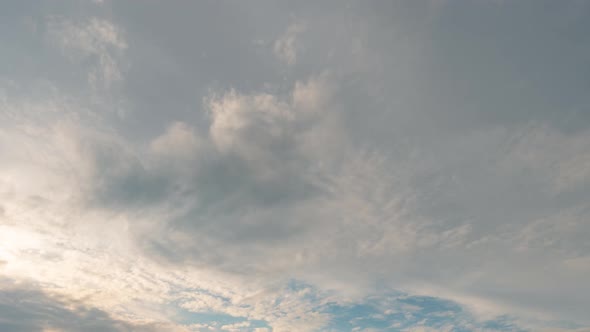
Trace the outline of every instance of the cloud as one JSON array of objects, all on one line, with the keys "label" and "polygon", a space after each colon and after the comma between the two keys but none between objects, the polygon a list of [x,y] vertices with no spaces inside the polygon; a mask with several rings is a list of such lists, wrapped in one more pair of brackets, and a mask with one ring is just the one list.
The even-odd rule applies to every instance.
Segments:
[{"label": "cloud", "polygon": [[163,159],[170,160],[170,161],[187,159],[189,160],[184,162],[189,162],[194,158],[198,158],[198,153],[201,146],[200,138],[198,137],[193,128],[189,127],[186,123],[180,122],[176,122],[169,126],[166,132],[152,141],[151,148],[156,155]]},{"label": "cloud", "polygon": [[[169,273],[156,267],[146,276],[136,279],[125,272],[138,248],[147,242],[169,238],[174,242],[167,246],[176,258],[207,262],[195,254],[212,244],[223,246],[233,234],[227,233],[222,223],[218,229],[203,223],[204,228],[193,228],[195,210],[178,209],[172,197],[177,197],[181,206],[186,202],[190,208],[198,207],[203,199],[227,208],[227,196],[237,195],[240,201],[250,206],[249,190],[285,190],[288,196],[291,189],[272,182],[284,180],[278,176],[257,178],[257,172],[267,173],[248,156],[257,143],[222,146],[211,136],[199,135],[195,129],[183,123],[174,123],[146,147],[139,147],[81,113],[36,113],[35,108],[43,109],[55,102],[44,100],[33,108],[31,113],[6,118],[2,131],[2,145],[14,139],[26,144],[27,150],[10,148],[3,150],[5,158],[2,187],[6,198],[4,220],[9,222],[4,231],[3,247],[7,262],[3,267],[6,273],[17,278],[27,275],[38,275],[56,285],[72,285],[64,291],[68,296],[84,294],[86,303],[97,305],[103,310],[113,304],[109,294],[116,294],[121,302],[117,307],[126,312],[137,306],[133,298],[159,297],[170,286],[152,273]],[[267,320],[279,329],[297,325],[302,331],[311,326],[320,326],[325,319],[302,303],[285,300],[277,309],[271,305],[280,294],[271,293],[248,303],[248,310],[210,304],[194,307],[206,297],[191,295],[184,306],[196,311],[214,310]],[[269,228],[267,235],[256,233],[273,224],[274,212],[269,208],[266,221],[258,218],[261,212],[253,211],[239,218],[243,225],[233,223],[234,213],[219,214],[219,221],[242,229],[240,241],[247,244],[266,237],[266,241],[275,242],[276,231],[288,233],[279,227]],[[244,188],[226,187],[222,196],[206,197],[211,194],[200,186],[221,167],[227,167],[232,162],[238,162],[238,176],[244,177]],[[245,102],[244,126],[231,127],[222,133],[239,137],[251,133],[249,127],[262,125],[259,129],[272,130],[275,123],[259,122],[257,104],[249,105],[250,97],[239,97],[238,102]],[[100,238],[109,237],[109,248],[117,247],[120,264],[115,264]],[[240,247],[235,246],[217,254],[227,260]],[[274,159],[281,173],[290,169],[269,153],[268,160]],[[232,268],[223,259],[206,268]],[[185,227],[192,239],[175,231],[173,227]],[[68,109],[73,106],[58,98],[58,109]],[[155,301],[158,306],[175,298],[162,297]],[[18,110],[21,101],[14,100],[9,107]],[[51,195],[47,188],[58,188],[59,195]],[[28,222],[18,227],[12,224],[20,219]],[[16,257],[24,258],[33,264],[21,264]],[[86,279],[84,286],[74,282],[75,278]],[[23,214],[19,212],[33,205],[38,207]],[[44,179],[40,181],[25,182],[26,177]],[[203,230],[202,243],[193,242]],[[245,251],[244,255],[260,250],[254,247]],[[293,148],[288,154],[299,154],[294,143]],[[279,138],[271,135],[265,138],[271,141]],[[120,274],[121,278],[113,280],[111,276]],[[183,217],[187,224],[177,223]],[[239,108],[230,111],[242,112],[244,108]],[[257,202],[267,197],[252,198]],[[26,164],[44,166],[32,168]],[[150,232],[160,229],[160,235]],[[189,287],[186,280],[181,287]],[[251,239],[243,238],[250,232]],[[98,291],[108,287],[109,292]],[[227,285],[225,291],[235,287]],[[53,237],[46,234],[62,234]],[[285,305],[291,308],[283,312]]]},{"label": "cloud", "polygon": [[525,169],[545,179],[548,189],[557,193],[568,191],[577,190],[580,186],[584,186],[590,179],[589,166],[590,154],[586,143],[590,136],[590,131],[584,130],[569,134],[547,124],[541,124],[531,123],[514,142],[507,162],[512,162],[506,167]]},{"label": "cloud", "polygon": [[123,79],[123,75],[120,62],[120,56],[126,50],[128,46],[119,28],[111,22],[105,19],[93,18],[82,21],[74,21],[61,17],[55,16],[49,18],[47,22],[48,29],[47,33],[48,39],[60,49],[66,57],[77,63],[83,63],[90,60],[94,65],[88,72],[87,80],[89,85],[95,89],[108,89],[115,83]]},{"label": "cloud", "polygon": [[24,331],[144,331],[163,331],[168,329],[164,326],[151,325],[124,321],[113,318],[107,312],[87,306],[80,302],[51,296],[29,284],[15,283],[15,281],[3,278],[2,282],[3,286],[0,290],[0,329],[11,332]]},{"label": "cloud", "polygon": [[[420,253],[435,249],[446,264],[466,264],[449,260],[467,247],[474,251],[490,245],[511,252],[508,243],[519,243],[522,248],[532,248],[557,234],[564,239],[570,231],[556,220],[568,219],[567,215],[513,226],[513,232],[487,234],[482,239],[478,223],[440,224],[421,208],[428,199],[415,190],[423,168],[417,165],[425,160],[401,160],[360,147],[342,135],[343,119],[332,99],[339,88],[325,75],[294,83],[293,89],[284,96],[262,93],[245,94],[234,91],[212,95],[204,100],[209,114],[209,127],[200,130],[184,122],[173,122],[145,145],[135,144],[109,127],[77,112],[67,116],[49,112],[40,126],[24,115],[10,118],[12,126],[3,128],[4,142],[15,140],[26,142],[29,150],[5,149],[14,164],[9,169],[20,177],[8,176],[3,181],[19,186],[19,198],[5,201],[6,220],[14,218],[18,209],[41,203],[44,210],[27,212],[33,221],[50,211],[57,224],[43,226],[31,224],[32,230],[13,237],[39,240],[8,244],[10,255],[4,258],[6,267],[14,276],[33,273],[29,267],[15,265],[15,256],[37,261],[52,258],[71,271],[85,265],[84,278],[96,279],[94,287],[112,287],[114,293],[131,299],[145,287],[129,287],[137,279],[151,291],[142,295],[156,298],[171,287],[198,287],[208,291],[169,295],[154,301],[160,306],[181,300],[180,307],[191,312],[215,312],[264,321],[277,330],[315,330],[329,323],[329,315],[318,310],[319,304],[302,293],[282,288],[252,297],[248,295],[266,289],[270,280],[303,279],[322,289],[335,291],[360,300],[381,275],[389,274],[389,282],[416,294],[435,295],[457,301],[484,319],[493,319],[509,309],[522,315],[546,313],[549,308],[528,303],[510,304],[510,297],[475,292],[453,292],[453,286],[462,290],[474,275],[484,290],[492,279],[503,282],[493,270],[497,264],[511,264],[511,270],[524,263],[517,254],[501,263],[489,256],[488,264],[460,276],[441,265],[432,272],[420,267],[433,259]],[[98,239],[86,236],[66,251],[40,231],[62,232],[66,225],[77,225],[62,241],[67,242],[72,235],[104,233],[121,252],[119,273],[138,255],[154,260],[145,277],[125,279],[115,286],[95,268],[113,262],[90,257],[102,252],[110,256]],[[238,276],[251,284],[242,292],[229,289],[245,287],[242,280],[204,286],[196,275],[180,282],[158,265],[177,268],[189,264],[209,277],[218,274],[229,280]],[[510,285],[539,294],[537,286],[513,278]],[[59,102],[58,109],[76,109],[62,98],[40,104],[37,109]],[[29,192],[39,198],[27,197],[23,179],[34,175],[45,182],[31,182]],[[61,187],[61,200],[47,194],[46,188]],[[577,212],[571,210],[571,229],[579,229]],[[29,169],[16,166],[32,162],[51,167]],[[50,277],[60,284],[71,278],[55,273]],[[494,134],[479,139],[495,141]],[[494,278],[482,278],[480,273],[488,273]],[[13,227],[5,234],[18,234]],[[92,303],[102,298],[94,293]]]},{"label": "cloud", "polygon": [[295,65],[297,58],[297,54],[301,47],[298,41],[298,35],[306,31],[306,25],[303,23],[294,23],[289,26],[284,34],[275,41],[273,50],[277,58],[288,65]]},{"label": "cloud", "polygon": [[[581,328],[587,324],[588,220],[588,135],[578,57],[584,36],[555,39],[551,48],[542,39],[584,31],[572,17],[565,30],[552,23],[555,13],[510,11],[510,17],[477,3],[449,16],[446,6],[438,7],[435,18],[419,4],[269,7],[263,14],[247,5],[189,4],[180,9],[152,3],[139,13],[132,3],[109,3],[90,7],[41,7],[38,14],[46,21],[45,45],[28,35],[21,46],[18,27],[0,32],[16,46],[6,54],[7,79],[0,82],[0,268],[4,276],[36,285],[6,292],[5,300],[33,297],[66,318],[113,329],[132,329],[135,323],[154,329],[189,330],[315,331],[320,330],[465,330],[498,331],[539,330],[549,326]],[[271,54],[242,40],[274,40],[273,53],[289,70],[277,70]],[[39,62],[45,70],[29,75],[17,75],[29,67],[9,64]],[[27,311],[30,324],[40,324],[41,304]],[[483,31],[490,36],[483,45],[471,35]],[[112,117],[111,109],[123,109],[130,117]],[[284,22],[295,15],[303,21],[284,28]],[[562,122],[549,108],[558,109],[570,119]],[[66,328],[56,317],[51,329]],[[81,74],[91,93],[74,77]]]}]

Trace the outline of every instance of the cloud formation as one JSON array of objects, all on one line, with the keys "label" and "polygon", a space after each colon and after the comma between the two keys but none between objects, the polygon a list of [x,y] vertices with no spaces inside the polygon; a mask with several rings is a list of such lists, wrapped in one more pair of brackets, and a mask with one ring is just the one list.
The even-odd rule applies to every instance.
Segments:
[{"label": "cloud formation", "polygon": [[57,16],[49,18],[47,24],[48,29],[47,34],[50,42],[55,43],[66,57],[77,63],[83,63],[87,61],[94,63],[94,67],[88,73],[88,84],[94,88],[108,89],[114,83],[123,79],[118,58],[123,51],[127,48],[127,44],[118,27],[108,20],[95,18],[80,22],[77,22]]},{"label": "cloud formation", "polygon": [[[535,4],[533,14],[515,4],[469,4],[457,12],[453,3],[433,6],[406,2],[315,5],[266,4],[264,13],[242,4],[210,3],[170,6],[148,2],[143,9],[134,4],[104,1],[98,4],[48,4],[37,10],[17,6],[0,37],[10,50],[0,64],[20,63],[0,79],[0,307],[0,329],[11,331],[40,330],[179,331],[586,331],[590,289],[586,280],[590,264],[588,185],[590,176],[588,104],[579,70],[585,62],[581,45],[588,46],[584,5],[559,4],[550,12]],[[29,73],[27,57],[44,64],[43,71]]]},{"label": "cloud formation", "polygon": [[294,23],[288,27],[285,33],[279,38],[275,41],[274,46],[274,52],[277,57],[282,61],[289,65],[294,65],[296,62],[298,49],[300,46],[297,39],[299,34],[303,33],[306,29],[305,24],[301,23]]},{"label": "cloud formation", "polygon": [[0,292],[0,328],[5,331],[149,331],[168,330],[165,326],[152,326],[132,323],[111,318],[109,314],[95,308],[90,308],[79,302],[52,297],[27,284],[17,283],[11,280],[2,279],[3,286]]}]

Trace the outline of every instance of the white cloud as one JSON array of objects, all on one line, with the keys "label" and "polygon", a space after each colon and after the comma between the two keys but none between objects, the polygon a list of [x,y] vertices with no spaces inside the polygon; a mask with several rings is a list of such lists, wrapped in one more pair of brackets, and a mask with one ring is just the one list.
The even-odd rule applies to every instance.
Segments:
[{"label": "white cloud", "polygon": [[306,31],[306,25],[302,23],[294,23],[287,28],[286,32],[275,41],[274,46],[274,53],[280,60],[288,65],[295,65],[297,58],[297,53],[301,50],[301,45],[299,44],[298,35]]},{"label": "white cloud", "polygon": [[[581,211],[577,210],[486,234],[487,243],[477,234],[477,224],[439,224],[419,209],[424,202],[414,185],[420,170],[415,160],[401,160],[357,146],[343,135],[343,122],[332,101],[334,83],[324,76],[293,84],[293,91],[285,96],[260,93],[246,94],[233,91],[206,99],[210,114],[209,129],[202,134],[190,124],[175,121],[146,145],[135,144],[95,118],[79,112],[61,114],[58,110],[76,109],[76,104],[63,97],[39,102],[12,101],[5,105],[10,111],[0,133],[3,148],[2,178],[3,208],[2,269],[11,278],[29,278],[46,283],[46,289],[80,299],[120,319],[134,321],[143,316],[166,322],[172,313],[153,314],[175,302],[188,311],[223,313],[252,320],[264,320],[275,330],[313,331],[325,326],[331,316],[315,310],[329,298],[311,290],[319,300],[307,298],[308,293],[277,286],[289,278],[302,279],[320,288],[338,293],[329,299],[337,302],[364,298],[378,276],[387,274],[391,285],[420,294],[452,299],[485,320],[509,312],[537,318],[550,312],[549,308],[513,302],[508,297],[492,298],[468,288],[475,280],[486,287],[491,280],[507,288],[516,287],[540,294],[543,283],[524,282],[528,274],[517,266],[536,267],[522,260],[515,252],[541,247],[571,251],[554,259],[574,277],[586,262],[574,253],[575,246],[551,246],[547,239],[575,236]],[[466,249],[481,253],[488,262],[475,268],[466,263],[450,260]],[[208,196],[215,187],[203,187],[211,177],[221,180],[227,175],[240,176],[218,196]],[[499,261],[479,251],[483,245],[514,254]],[[443,266],[431,265],[434,277],[421,266],[429,261],[434,249]],[[313,194],[290,196],[293,188],[303,184],[313,186]],[[501,264],[513,273],[508,282],[497,275]],[[230,165],[239,171],[235,173],[217,173]],[[454,265],[468,267],[459,275],[452,270]],[[26,150],[9,145],[11,141],[23,142]],[[24,107],[32,110],[30,114],[13,112]],[[283,194],[284,200],[267,199],[268,192],[273,199]],[[524,275],[519,279],[514,277],[516,270]],[[317,140],[318,134],[333,139]],[[521,249],[508,245],[517,242]]]},{"label": "white cloud", "polygon": [[60,17],[51,17],[48,21],[48,36],[51,42],[55,43],[61,50],[66,57],[78,63],[90,60],[96,65],[88,71],[88,83],[95,89],[109,89],[114,83],[123,79],[123,75],[120,62],[120,56],[126,50],[128,46],[119,28],[111,22],[105,19],[93,18],[85,21],[77,22]]},{"label": "white cloud", "polygon": [[[211,109],[212,119],[210,130],[211,137],[216,146],[223,152],[232,150],[242,154],[242,157],[254,160],[261,158],[264,151],[272,147],[273,143],[279,142],[289,135],[289,123],[293,117],[287,104],[278,100],[272,95],[264,94],[249,96],[239,95],[232,91],[220,98],[210,99],[207,106]],[[248,150],[238,151],[243,148]]]},{"label": "white cloud", "polygon": [[[396,32],[401,40],[389,37],[391,16],[359,19],[354,12],[316,22],[305,51],[315,64],[301,63],[302,37],[308,24],[293,23],[274,44],[274,55],[290,67],[287,77],[264,66],[249,68],[250,49],[236,55],[226,49],[225,29],[237,34],[233,21],[221,27],[211,23],[211,41],[178,15],[178,24],[145,24],[143,14],[126,23],[122,4],[120,25],[129,24],[129,35],[108,19],[49,17],[47,38],[88,81],[95,94],[89,97],[66,84],[58,88],[48,81],[42,93],[22,82],[3,83],[0,103],[0,271],[9,278],[37,283],[45,293],[70,299],[104,312],[120,324],[160,324],[172,330],[316,331],[326,327],[332,317],[325,305],[358,303],[393,289],[453,300],[480,321],[506,314],[518,315],[522,326],[547,326],[546,320],[568,320],[587,324],[589,235],[587,199],[589,130],[559,130],[540,114],[534,125],[485,120],[483,113],[464,114],[453,79],[431,91],[431,77],[414,63],[433,68],[405,46],[424,43],[422,31]],[[183,315],[184,311],[237,316],[245,321],[233,324],[210,322],[186,325],[170,322]],[[124,78],[128,42],[149,52],[135,52],[138,67],[123,96],[105,93]],[[418,317],[420,306],[401,305],[394,299],[381,303],[378,319],[397,313],[409,320]],[[98,111],[96,105],[119,105],[134,98],[126,107],[140,109],[133,118],[116,120]],[[475,330],[477,324],[467,321],[436,328],[448,331],[457,326]],[[429,331],[425,321],[407,331]],[[256,320],[265,321],[270,328],[254,328]],[[219,57],[196,57],[203,49]],[[187,24],[190,40],[178,30]],[[346,38],[328,38],[332,29]],[[291,280],[302,281],[305,286],[289,287]],[[212,84],[218,93],[204,93]],[[265,83],[282,75],[281,82]]]},{"label": "white cloud", "polygon": [[221,328],[222,330],[231,331],[242,331],[244,328],[248,328],[250,326],[250,322],[246,321],[243,322],[230,324],[223,325]]},{"label": "white cloud", "polygon": [[[132,143],[81,113],[45,115],[34,110],[49,107],[53,101],[41,101],[30,109],[31,113],[7,118],[1,127],[0,144],[8,147],[10,141],[18,141],[27,146],[25,150],[13,147],[3,150],[2,177],[3,208],[2,257],[4,274],[16,278],[31,278],[37,282],[43,281],[47,290],[75,298],[83,298],[86,303],[108,311],[119,319],[138,319],[143,316],[166,322],[167,316],[152,312],[175,300],[184,299],[183,308],[196,311],[213,310],[238,316],[266,320],[276,331],[296,329],[301,331],[314,330],[326,322],[326,316],[315,312],[302,293],[278,292],[259,292],[267,287],[266,282],[248,286],[226,274],[220,274],[207,266],[189,271],[181,277],[154,262],[142,261],[141,242],[175,234],[165,227],[168,218],[173,217],[174,193],[147,205],[125,206],[142,193],[135,192],[126,197],[119,183],[126,183],[142,171],[146,176],[138,179],[139,191],[149,179],[164,176],[166,182],[178,183],[183,188],[195,190],[194,184],[185,182],[202,171],[197,168],[189,169],[203,158],[223,158],[224,153],[236,151],[240,157],[249,158],[241,152],[257,148],[255,142],[234,141],[237,146],[218,145],[216,138],[200,138],[196,130],[183,123],[173,123],[164,133],[153,140],[146,149]],[[241,117],[241,126],[218,127],[221,134],[240,137],[249,126],[268,125],[257,129],[272,131],[277,122],[265,122],[265,116],[283,116],[272,112],[278,101],[273,96],[255,97],[233,95],[237,99],[216,105],[223,108],[234,102],[246,104],[219,110],[222,118]],[[193,293],[169,294],[172,288],[196,288],[208,290],[212,295]],[[76,108],[58,98],[56,109]],[[177,165],[186,172],[163,172],[171,165]],[[10,109],[20,109],[21,102],[12,101]],[[221,251],[220,255],[233,255],[231,251]],[[286,101],[287,112],[295,111]],[[217,122],[220,118],[212,118],[212,129]],[[278,137],[270,135],[268,139],[272,141]],[[270,114],[258,115],[270,109]],[[147,234],[152,231],[165,233]]]},{"label": "white cloud", "polygon": [[157,163],[161,163],[160,167],[166,168],[172,172],[183,172],[183,174],[194,172],[193,168],[197,166],[198,159],[202,154],[206,153],[204,143],[198,134],[195,129],[182,122],[175,122],[167,128],[166,132],[153,140],[150,144],[150,148],[153,153]]}]

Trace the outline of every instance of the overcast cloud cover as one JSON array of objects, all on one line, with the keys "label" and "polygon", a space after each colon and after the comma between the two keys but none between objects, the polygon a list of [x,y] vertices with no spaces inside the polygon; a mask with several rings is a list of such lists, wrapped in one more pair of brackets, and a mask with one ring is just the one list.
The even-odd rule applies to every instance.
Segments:
[{"label": "overcast cloud cover", "polygon": [[3,2],[0,11],[0,331],[357,331],[505,331],[590,332],[590,33],[590,1],[425,0],[411,1],[40,1]]}]

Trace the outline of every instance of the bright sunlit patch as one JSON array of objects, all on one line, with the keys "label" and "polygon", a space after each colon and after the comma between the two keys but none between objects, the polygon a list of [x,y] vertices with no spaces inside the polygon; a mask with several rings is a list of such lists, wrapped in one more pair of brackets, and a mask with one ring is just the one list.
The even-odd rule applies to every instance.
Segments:
[{"label": "bright sunlit patch", "polygon": [[6,269],[14,270],[27,265],[26,259],[24,256],[31,253],[35,253],[43,254],[44,241],[40,235],[23,229],[10,226],[0,225],[0,260],[4,261],[6,265]]}]

